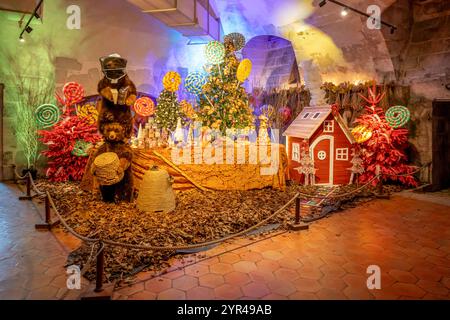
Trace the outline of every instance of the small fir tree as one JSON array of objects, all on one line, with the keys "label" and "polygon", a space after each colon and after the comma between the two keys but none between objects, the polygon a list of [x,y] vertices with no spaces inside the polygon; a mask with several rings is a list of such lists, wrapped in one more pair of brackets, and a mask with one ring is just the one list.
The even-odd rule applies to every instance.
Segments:
[{"label": "small fir tree", "polygon": [[156,123],[158,128],[162,128],[167,129],[171,131],[175,130],[177,123],[178,118],[182,119],[183,126],[185,123],[184,119],[186,118],[181,109],[175,92],[171,92],[165,89],[160,93],[160,94],[157,100],[157,108],[155,118]]}]

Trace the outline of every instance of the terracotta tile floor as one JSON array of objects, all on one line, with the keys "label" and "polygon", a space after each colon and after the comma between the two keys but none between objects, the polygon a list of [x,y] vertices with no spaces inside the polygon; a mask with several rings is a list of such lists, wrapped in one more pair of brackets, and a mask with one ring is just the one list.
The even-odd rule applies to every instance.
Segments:
[{"label": "terracotta tile floor", "polygon": [[[160,275],[145,272],[139,273],[134,285],[115,289],[113,299],[450,299],[450,212],[447,199],[442,197],[437,204],[432,195],[429,202],[426,193],[417,197],[409,195],[393,195],[390,200],[376,200],[355,208],[340,212],[312,224],[309,230],[296,233],[282,232],[249,245],[254,240],[238,239],[197,255],[187,256],[181,260],[174,260],[167,273]],[[10,185],[0,184],[0,299],[77,299],[84,290],[65,290],[66,275],[63,267],[69,248],[78,244],[61,232],[37,232],[33,225],[41,219],[31,203],[15,201],[20,191]],[[381,290],[368,290],[366,284],[368,275],[365,271],[369,265],[379,265],[381,272]]]}]

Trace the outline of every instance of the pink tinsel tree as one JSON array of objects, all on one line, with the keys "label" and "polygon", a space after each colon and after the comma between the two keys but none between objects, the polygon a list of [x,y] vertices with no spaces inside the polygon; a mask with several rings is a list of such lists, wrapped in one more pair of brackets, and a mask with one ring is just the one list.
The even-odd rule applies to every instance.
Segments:
[{"label": "pink tinsel tree", "polygon": [[[382,109],[378,105],[385,94],[376,94],[376,86],[369,90],[369,97],[360,96],[370,105],[365,107],[366,113],[362,114],[355,122],[363,126],[372,132],[372,137],[359,145],[364,150],[361,155],[364,165],[365,170],[360,177],[360,182],[364,183],[374,178],[379,170],[382,181],[396,181],[408,186],[417,186],[417,181],[411,174],[416,168],[407,164],[407,158],[405,151],[408,144],[408,130],[403,128],[399,129],[395,129],[388,124],[386,120]],[[373,185],[377,184],[379,179],[374,179]]]}]

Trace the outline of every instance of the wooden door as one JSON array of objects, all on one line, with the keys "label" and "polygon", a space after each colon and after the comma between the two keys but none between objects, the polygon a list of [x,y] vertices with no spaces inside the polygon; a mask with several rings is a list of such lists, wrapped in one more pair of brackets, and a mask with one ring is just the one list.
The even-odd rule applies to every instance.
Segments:
[{"label": "wooden door", "polygon": [[450,100],[436,100],[433,102],[432,121],[432,186],[432,190],[435,191],[450,187],[450,111]]},{"label": "wooden door", "polygon": [[333,184],[332,177],[332,169],[333,153],[332,144],[333,140],[332,137],[325,136],[320,136],[312,145],[312,150],[314,157],[314,166],[317,170],[316,169],[315,182],[317,184]]}]

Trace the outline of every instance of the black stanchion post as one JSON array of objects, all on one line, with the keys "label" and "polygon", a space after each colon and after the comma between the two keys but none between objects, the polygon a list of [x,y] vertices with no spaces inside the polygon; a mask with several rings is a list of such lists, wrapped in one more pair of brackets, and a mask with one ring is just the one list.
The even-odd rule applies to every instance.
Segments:
[{"label": "black stanchion post", "polygon": [[300,196],[297,196],[296,200],[295,198],[295,219],[294,223],[290,223],[289,225],[290,229],[296,231],[303,230],[307,230],[309,227],[309,225],[305,223],[301,222],[300,209],[301,211],[301,201]]},{"label": "black stanchion post", "polygon": [[60,222],[61,221],[57,220],[53,222],[51,220],[51,212],[50,197],[48,193],[46,193],[44,198],[45,218],[45,222],[40,224],[35,224],[35,228],[39,230],[49,230]]},{"label": "black stanchion post", "polygon": [[49,224],[51,223],[50,210],[50,206],[49,197],[47,194],[45,197],[45,221],[48,225]]},{"label": "black stanchion post", "polygon": [[25,196],[21,196],[20,195],[19,200],[30,200],[32,199],[31,192],[31,177],[30,173],[27,173],[26,178],[26,194]]},{"label": "black stanchion post", "polygon": [[82,296],[80,300],[111,300],[115,283],[110,283],[105,286],[103,284],[104,268],[105,258],[104,254],[105,248],[104,244],[100,241],[100,247],[97,252],[96,267],[96,276],[95,285],[90,284],[90,288],[87,293]]},{"label": "black stanchion post", "polygon": [[101,246],[97,255],[96,268],[96,285],[94,291],[98,293],[99,292],[103,291],[103,281],[104,261],[104,247],[101,243]]},{"label": "black stanchion post", "polygon": [[378,179],[379,179],[379,181],[377,187],[377,192],[376,197],[382,199],[388,199],[390,198],[389,194],[384,194],[383,191],[383,187],[382,176],[380,175]]}]

